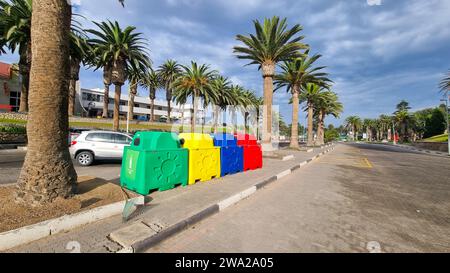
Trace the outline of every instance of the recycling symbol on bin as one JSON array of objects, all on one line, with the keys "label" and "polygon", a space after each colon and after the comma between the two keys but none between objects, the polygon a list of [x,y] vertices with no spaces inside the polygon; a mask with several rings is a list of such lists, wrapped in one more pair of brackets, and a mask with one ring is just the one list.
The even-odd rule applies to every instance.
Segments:
[{"label": "recycling symbol on bin", "polygon": [[202,173],[208,173],[213,169],[214,169],[213,163],[213,159],[211,155],[207,153],[202,153],[197,161],[197,165],[199,168],[199,172]]},{"label": "recycling symbol on bin", "polygon": [[162,156],[158,158],[158,159],[162,161],[161,166],[157,168],[154,169],[158,180],[161,180],[165,178],[165,182],[169,182],[169,178],[176,176],[177,172],[179,172],[181,168],[181,166],[178,161],[179,157],[176,153],[172,155],[169,151],[166,155],[167,156]]}]

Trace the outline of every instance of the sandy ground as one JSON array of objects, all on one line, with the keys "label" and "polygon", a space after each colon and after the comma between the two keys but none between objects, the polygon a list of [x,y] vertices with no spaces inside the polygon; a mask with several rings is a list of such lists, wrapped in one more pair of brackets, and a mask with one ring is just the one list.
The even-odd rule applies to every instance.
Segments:
[{"label": "sandy ground", "polygon": [[0,232],[11,230],[62,216],[67,214],[71,214],[120,201],[125,200],[125,197],[117,181],[111,181],[89,176],[80,176],[78,182],[78,192],[73,198],[67,199],[59,199],[43,207],[32,207],[15,203],[14,198],[14,194],[15,186],[0,187]]}]

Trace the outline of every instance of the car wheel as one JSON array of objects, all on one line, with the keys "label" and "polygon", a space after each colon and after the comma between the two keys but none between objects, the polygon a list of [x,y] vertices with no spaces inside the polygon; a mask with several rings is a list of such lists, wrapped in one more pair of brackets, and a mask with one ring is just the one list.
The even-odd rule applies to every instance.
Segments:
[{"label": "car wheel", "polygon": [[94,160],[94,156],[91,152],[85,151],[81,152],[76,156],[76,159],[79,165],[84,166],[88,166],[92,165],[92,164]]}]

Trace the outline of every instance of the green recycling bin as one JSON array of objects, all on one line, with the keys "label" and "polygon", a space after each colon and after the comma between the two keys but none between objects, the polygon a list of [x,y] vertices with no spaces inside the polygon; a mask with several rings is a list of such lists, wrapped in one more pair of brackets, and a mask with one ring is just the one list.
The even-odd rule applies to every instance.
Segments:
[{"label": "green recycling bin", "polygon": [[177,135],[173,133],[163,132],[137,132],[132,141],[131,146],[125,147],[122,161],[121,174],[120,178],[121,186],[143,195],[147,195],[152,190],[156,189],[160,191],[170,190],[178,184],[186,186],[188,179],[188,150],[181,147],[180,141]]}]

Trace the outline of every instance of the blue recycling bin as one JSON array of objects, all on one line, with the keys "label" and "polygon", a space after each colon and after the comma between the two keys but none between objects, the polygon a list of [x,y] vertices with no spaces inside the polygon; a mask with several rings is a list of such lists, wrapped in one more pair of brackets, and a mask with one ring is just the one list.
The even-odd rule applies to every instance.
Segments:
[{"label": "blue recycling bin", "polygon": [[237,145],[237,139],[233,135],[224,133],[213,134],[214,140],[214,146],[220,147],[221,165],[221,176],[237,173],[243,171],[243,148]]}]

